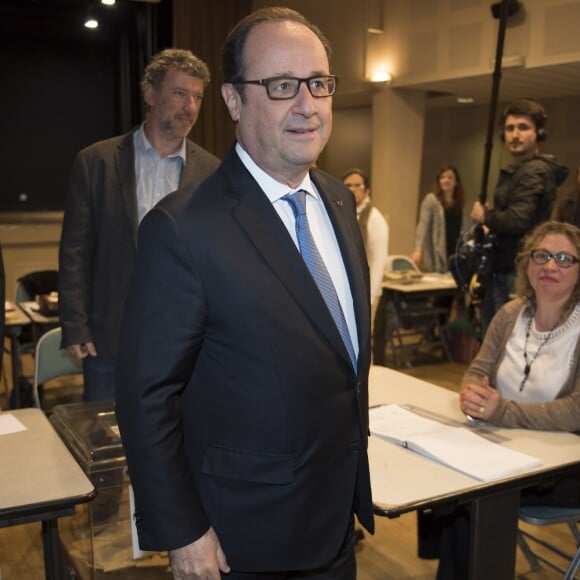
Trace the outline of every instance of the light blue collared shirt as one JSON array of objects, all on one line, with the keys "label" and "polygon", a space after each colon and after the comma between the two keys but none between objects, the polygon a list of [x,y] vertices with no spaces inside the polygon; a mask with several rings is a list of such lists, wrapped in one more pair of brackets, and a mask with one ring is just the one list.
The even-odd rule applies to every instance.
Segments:
[{"label": "light blue collared shirt", "polygon": [[134,132],[133,139],[135,158],[135,169],[137,193],[138,219],[140,223],[146,213],[159,201],[169,193],[178,189],[182,169],[185,162],[186,152],[186,139],[184,138],[180,148],[177,152],[166,157],[161,157],[148,140],[144,131],[145,121],[139,129]]},{"label": "light blue collared shirt", "polygon": [[334,285],[345,316],[354,350],[358,357],[359,348],[355,315],[352,294],[348,278],[340,250],[333,227],[322,200],[308,173],[300,185],[295,189],[289,189],[288,185],[281,183],[270,176],[259,167],[239,143],[236,143],[236,151],[242,162],[268,198],[285,225],[297,248],[299,248],[295,227],[295,217],[291,204],[281,198],[287,194],[303,189],[307,192],[306,199],[306,210],[308,222],[317,247],[324,261]]}]

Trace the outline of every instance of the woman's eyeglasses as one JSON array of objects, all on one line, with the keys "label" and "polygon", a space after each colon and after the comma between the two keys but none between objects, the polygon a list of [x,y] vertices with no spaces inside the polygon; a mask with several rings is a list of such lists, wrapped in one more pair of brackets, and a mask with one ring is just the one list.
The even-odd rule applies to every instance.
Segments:
[{"label": "woman's eyeglasses", "polygon": [[552,254],[545,250],[540,249],[531,251],[531,258],[533,262],[539,265],[543,265],[552,259],[557,266],[561,268],[569,268],[580,261],[578,258],[566,252],[560,252],[556,254]]}]

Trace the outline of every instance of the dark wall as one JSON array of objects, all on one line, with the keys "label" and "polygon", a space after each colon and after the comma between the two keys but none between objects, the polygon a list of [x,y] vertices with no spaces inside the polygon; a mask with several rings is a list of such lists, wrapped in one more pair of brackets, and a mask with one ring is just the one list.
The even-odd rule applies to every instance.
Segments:
[{"label": "dark wall", "polygon": [[[124,132],[142,119],[142,108],[139,87],[144,62],[161,47],[171,44],[169,0],[155,5],[126,0],[118,0],[115,7],[107,8],[81,0],[3,0],[0,4],[0,76],[3,80],[0,98],[3,119],[0,125],[0,170],[2,189],[0,196],[0,211],[50,211],[63,209],[69,173],[73,158],[78,150],[96,141]],[[93,32],[83,28],[82,23],[89,5],[96,7],[102,25]]]}]

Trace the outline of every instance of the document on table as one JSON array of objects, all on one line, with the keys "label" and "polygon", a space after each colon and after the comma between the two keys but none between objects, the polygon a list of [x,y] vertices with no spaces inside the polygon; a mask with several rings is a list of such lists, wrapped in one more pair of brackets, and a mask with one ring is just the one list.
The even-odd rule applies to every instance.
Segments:
[{"label": "document on table", "polygon": [[392,441],[434,460],[482,481],[490,481],[539,466],[542,461],[532,456],[506,448],[496,443],[491,442],[463,427],[455,427],[422,417],[398,405],[383,405],[370,409],[370,429],[372,434]]},{"label": "document on table", "polygon": [[9,413],[2,413],[0,416],[0,435],[12,434],[21,431],[25,431],[26,427],[13,415]]}]

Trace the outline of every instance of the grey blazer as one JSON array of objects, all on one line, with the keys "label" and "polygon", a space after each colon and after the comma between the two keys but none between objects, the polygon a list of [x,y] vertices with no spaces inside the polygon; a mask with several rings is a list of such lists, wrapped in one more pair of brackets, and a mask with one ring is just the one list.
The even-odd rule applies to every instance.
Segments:
[{"label": "grey blazer", "polygon": [[[80,151],[73,163],[65,209],[59,255],[59,298],[60,320],[63,332],[63,346],[93,342],[100,357],[117,358],[120,321],[136,253],[138,220],[133,135],[134,129],[129,133],[96,143]],[[219,159],[188,139],[185,164],[180,179],[180,187],[198,184],[219,166]]]}]

